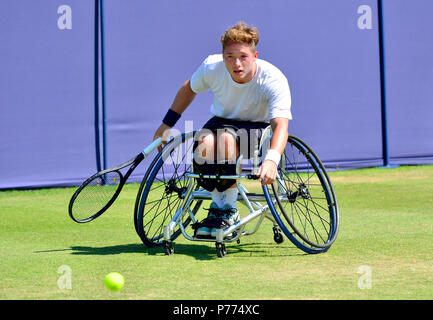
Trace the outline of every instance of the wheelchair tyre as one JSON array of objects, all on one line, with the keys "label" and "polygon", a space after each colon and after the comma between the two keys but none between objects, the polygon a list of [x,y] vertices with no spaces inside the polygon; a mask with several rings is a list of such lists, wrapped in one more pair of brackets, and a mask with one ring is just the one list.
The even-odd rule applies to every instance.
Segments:
[{"label": "wheelchair tyre", "polygon": [[216,243],[216,247],[217,255],[219,258],[223,258],[227,255],[227,251],[226,247],[224,243]]},{"label": "wheelchair tyre", "polygon": [[[143,179],[137,196],[134,215],[136,231],[144,244],[149,247],[164,246],[163,227],[169,223],[182,203],[183,198],[182,193],[186,190],[189,180],[184,174],[192,171],[191,165],[192,161],[187,160],[192,154],[194,132],[182,134],[168,142],[158,154],[152,162]],[[194,214],[199,210],[202,200],[192,200],[189,207],[190,211]],[[170,237],[171,242],[174,240],[182,233],[178,225]],[[183,218],[181,222],[186,229],[191,220],[190,214],[186,214]]]},{"label": "wheelchair tyre", "polygon": [[275,243],[279,244],[284,242],[284,237],[282,233],[279,228],[275,227],[273,229],[274,235],[274,239]]},{"label": "wheelchair tyre", "polygon": [[283,232],[298,248],[308,253],[319,253],[327,251],[337,237],[339,226],[339,211],[336,196],[330,179],[323,165],[317,156],[305,142],[295,136],[289,136],[288,141],[278,168],[278,180],[270,186],[263,186],[263,190],[273,216]]}]

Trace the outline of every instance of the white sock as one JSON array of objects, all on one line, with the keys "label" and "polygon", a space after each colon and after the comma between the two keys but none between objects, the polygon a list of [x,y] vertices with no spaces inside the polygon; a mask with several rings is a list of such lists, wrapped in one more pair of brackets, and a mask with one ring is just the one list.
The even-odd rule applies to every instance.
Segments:
[{"label": "white sock", "polygon": [[234,188],[230,188],[223,192],[222,200],[223,204],[223,205],[227,204],[231,205],[232,208],[237,208],[238,189],[236,187]]},{"label": "white sock", "polygon": [[211,192],[211,197],[213,202],[215,202],[218,207],[221,208],[222,208],[224,204],[223,201],[223,192],[219,192],[216,188]]},{"label": "white sock", "polygon": [[224,191],[225,192],[220,192],[215,188],[211,193],[211,195],[212,201],[216,203],[219,208],[221,208],[226,204],[230,204],[232,208],[237,208],[238,189],[236,188],[230,188]]}]

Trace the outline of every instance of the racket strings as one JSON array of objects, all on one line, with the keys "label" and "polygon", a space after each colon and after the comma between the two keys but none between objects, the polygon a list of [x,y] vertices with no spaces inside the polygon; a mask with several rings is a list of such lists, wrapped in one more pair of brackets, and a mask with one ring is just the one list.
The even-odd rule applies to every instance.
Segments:
[{"label": "racket strings", "polygon": [[74,202],[72,209],[74,215],[77,219],[84,220],[96,214],[108,204],[116,193],[119,185],[122,179],[121,173],[117,171],[113,171],[100,176],[98,176],[91,180],[90,183],[85,186],[78,195]]}]

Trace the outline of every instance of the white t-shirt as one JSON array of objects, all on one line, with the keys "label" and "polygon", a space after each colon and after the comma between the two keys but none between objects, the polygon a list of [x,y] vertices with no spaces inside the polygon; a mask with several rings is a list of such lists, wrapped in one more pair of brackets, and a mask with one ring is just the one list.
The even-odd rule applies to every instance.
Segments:
[{"label": "white t-shirt", "polygon": [[291,110],[291,95],[287,79],[281,71],[270,63],[260,59],[256,59],[257,66],[257,70],[252,80],[246,83],[240,84],[235,82],[226,68],[223,59],[222,54],[218,54],[208,56],[192,76],[190,80],[191,88],[195,93],[204,92],[208,90],[212,90],[214,94],[214,99],[211,108],[211,113],[216,116],[228,119],[267,122],[274,118],[283,118],[292,119]]}]

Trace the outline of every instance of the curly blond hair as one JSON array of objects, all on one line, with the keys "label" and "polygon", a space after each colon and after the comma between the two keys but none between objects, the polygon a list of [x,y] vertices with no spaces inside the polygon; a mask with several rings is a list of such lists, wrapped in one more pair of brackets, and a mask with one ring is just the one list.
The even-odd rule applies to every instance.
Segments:
[{"label": "curly blond hair", "polygon": [[241,21],[235,25],[225,31],[220,40],[222,44],[223,49],[223,53],[227,45],[234,43],[245,43],[249,45],[252,52],[256,52],[256,47],[259,41],[259,33],[257,28],[252,26],[247,25],[245,22]]}]

